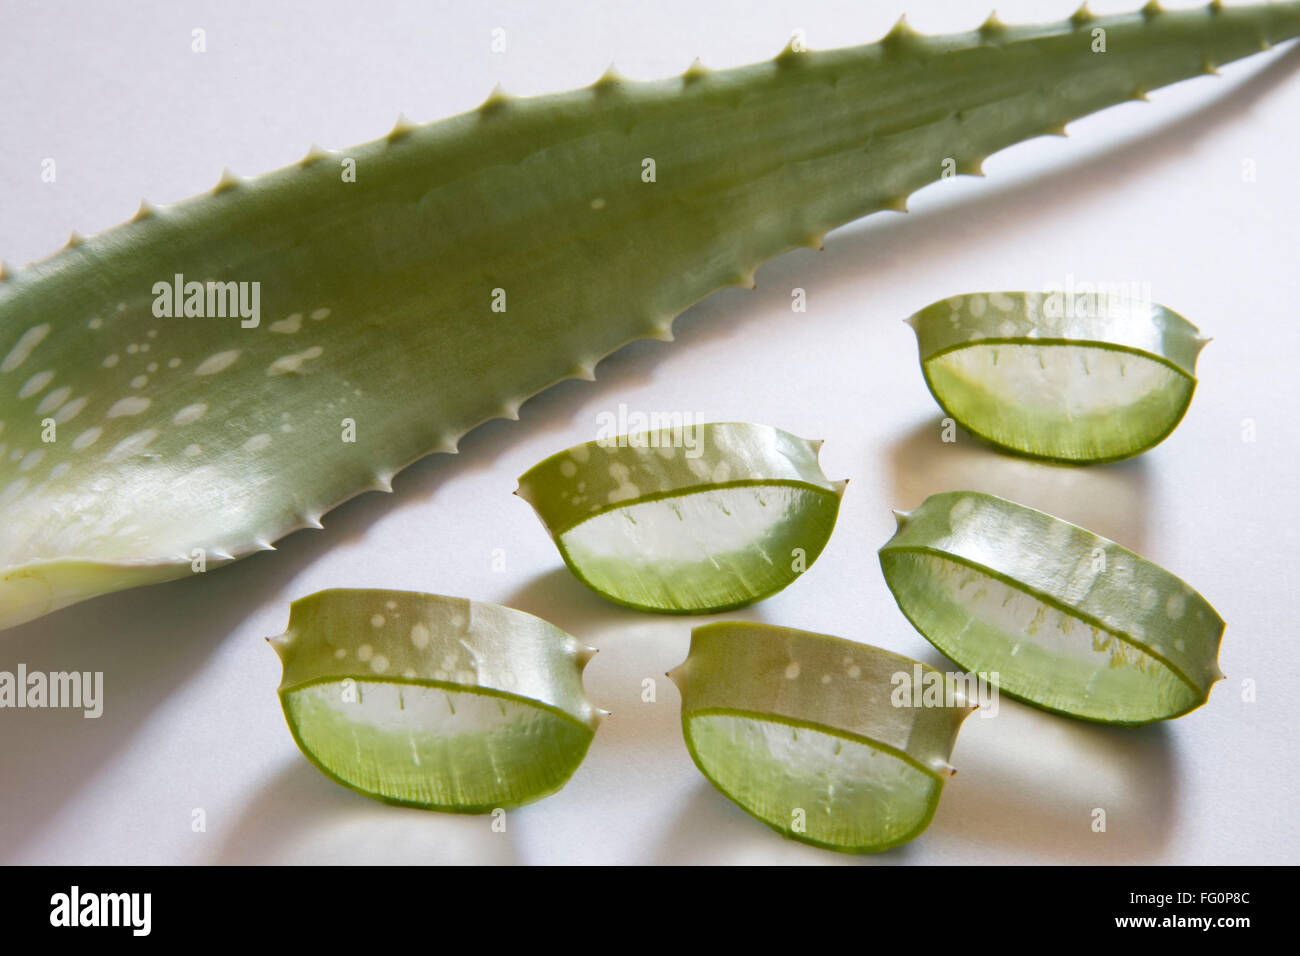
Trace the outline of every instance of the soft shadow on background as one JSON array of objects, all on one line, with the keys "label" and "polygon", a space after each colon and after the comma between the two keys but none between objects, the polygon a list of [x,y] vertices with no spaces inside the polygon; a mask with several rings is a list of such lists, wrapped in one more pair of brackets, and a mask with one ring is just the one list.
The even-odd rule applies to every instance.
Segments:
[{"label": "soft shadow on background", "polygon": [[938,415],[907,432],[890,447],[894,500],[899,510],[912,510],[933,493],[968,489],[992,494],[1052,514],[1108,538],[1140,554],[1146,549],[1145,517],[1148,511],[1149,481],[1147,464],[1142,457],[1110,464],[1085,466],[1056,464],[1018,457],[998,450],[960,428],[955,429],[955,442],[942,441],[942,416]]},{"label": "soft shadow on background", "polygon": [[[952,761],[959,771],[950,779],[928,836],[932,839],[982,844],[991,852],[1041,857],[1044,862],[1065,859],[1082,864],[1144,863],[1157,859],[1177,828],[1179,777],[1176,753],[1167,726],[1113,727],[1088,723],[1044,712],[1002,697],[999,716],[984,721],[977,713],[966,721]],[[1104,811],[1105,831],[1093,830],[1097,810]]]},{"label": "soft shadow on background", "polygon": [[[494,421],[467,436],[458,456],[433,455],[397,476],[393,496],[364,494],[327,515],[325,532],[299,532],[279,542],[279,553],[261,554],[200,577],[119,593],[78,605],[0,635],[0,669],[7,669],[104,671],[109,706],[100,720],[83,720],[77,711],[7,711],[0,743],[0,771],[8,786],[0,838],[7,859],[41,831],[83,784],[123,751],[156,706],[200,669],[251,608],[281,592],[289,580],[335,545],[363,536],[378,516],[402,507],[423,507],[444,480],[489,469],[519,427],[560,434],[580,404],[600,395],[614,396],[651,376],[661,343],[637,342],[600,363],[598,384],[567,382],[526,403],[522,425]],[[906,217],[875,217],[866,224],[832,234],[825,253],[788,255],[763,268],[758,280],[788,287],[795,276],[824,285],[863,282],[864,263],[879,269],[901,268],[922,257],[960,257],[972,230],[1044,214],[1062,217],[1139,169],[1148,170],[1179,158],[1293,75],[1300,66],[1299,46],[1267,62],[1258,72],[1204,107],[1096,156]],[[937,449],[938,423],[927,421],[892,450],[898,506],[913,507],[945,472],[957,484],[1011,496],[1070,518],[1140,552],[1145,544],[1139,521],[1147,483],[1139,462],[1088,470],[1098,478],[1029,479],[981,475],[980,458],[962,459],[976,439],[957,449]],[[674,325],[678,343],[688,345],[735,334],[753,301],[742,290],[726,290],[690,310]],[[284,824],[299,810],[292,798],[299,771],[287,771],[254,804],[244,831],[257,827],[253,811]],[[521,592],[519,607],[543,607],[563,627],[583,618],[609,623],[594,606],[551,601],[543,589]],[[1107,746],[1158,767],[1163,766],[1149,744],[1118,737]],[[1111,741],[1104,730],[1081,728],[1084,739]],[[981,799],[991,808],[1000,797],[990,786]],[[703,795],[700,813],[714,812]]]},{"label": "soft shadow on background", "polygon": [[516,815],[527,813],[527,808],[511,811],[511,821],[504,832],[493,831],[491,816],[441,813],[386,805],[333,783],[305,760],[294,757],[248,805],[232,827],[215,862],[222,864],[393,865],[448,865],[507,864],[518,862],[510,831]]}]

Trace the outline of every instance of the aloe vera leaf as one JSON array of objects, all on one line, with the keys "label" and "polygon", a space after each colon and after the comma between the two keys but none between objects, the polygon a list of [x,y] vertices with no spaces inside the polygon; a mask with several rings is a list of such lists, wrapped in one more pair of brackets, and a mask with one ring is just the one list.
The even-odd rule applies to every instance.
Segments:
[{"label": "aloe vera leaf", "polygon": [[552,455],[521,476],[516,494],[532,504],[574,576],[605,598],[636,609],[668,613],[711,613],[742,606],[767,598],[790,584],[818,558],[833,530],[846,481],[828,481],[817,462],[821,441],[808,441],[770,426],[746,423],[711,423],[599,439]]},{"label": "aloe vera leaf", "polygon": [[1134,725],[1178,717],[1206,703],[1212,685],[1223,677],[1217,659],[1225,623],[1207,601],[1182,580],[1112,541],[1050,515],[992,495],[968,491],[933,494],[914,512],[897,512],[898,531],[878,552],[885,578],[901,610],[924,637],[964,668],[984,674],[1003,692],[1044,709],[1099,722]]},{"label": "aloe vera leaf", "polygon": [[912,680],[919,673],[943,679],[932,667],[882,649],[822,634],[747,622],[720,622],[694,628],[688,658],[668,675],[681,691],[683,736],[695,764],[714,786],[752,816],[795,840],[846,852],[875,852],[905,843],[923,832],[934,815],[945,779],[953,772],[949,761],[960,726],[973,709],[959,694],[937,706],[913,706],[911,696],[896,693],[903,679]]},{"label": "aloe vera leaf", "polygon": [[1023,455],[1073,463],[1094,463],[1134,457],[1164,440],[1183,418],[1195,391],[1195,359],[1207,341],[1188,320],[1162,305],[1120,298],[1094,308],[1091,300],[1055,293],[997,292],[951,297],[921,309],[908,320],[916,332],[925,382],[941,408],[966,429],[998,446]]},{"label": "aloe vera leaf", "polygon": [[561,788],[583,760],[602,714],[584,695],[581,672],[595,652],[549,622],[517,610],[458,598],[407,591],[332,589],[293,601],[287,632],[269,640],[284,664],[279,695],[292,736],[306,757],[328,777],[358,792],[395,804],[463,813],[488,812],[536,800]]},{"label": "aloe vera leaf", "polygon": [[[464,433],[490,418],[515,417],[526,398],[565,378],[592,378],[599,359],[636,338],[670,338],[673,317],[720,287],[752,284],[757,265],[795,246],[819,247],[827,230],[880,209],[904,209],[908,194],[943,175],[949,159],[972,174],[987,155],[1163,85],[1199,74],[1300,33],[1300,3],[1093,17],[1085,11],[1048,26],[1007,27],[992,18],[977,32],[922,38],[901,23],[879,43],[835,51],[785,51],[770,62],[714,73],[697,66],[667,81],[631,82],[609,73],[583,91],[517,100],[496,92],[477,110],[421,127],[402,121],[383,139],[348,150],[356,181],[343,181],[339,155],[315,149],[294,166],[246,181],[225,173],[212,193],[163,208],[143,204],[133,221],[65,248],[0,280],[0,529],[0,627],[16,624],[90,596],[188,573],[260,550],[365,489],[387,489],[394,473],[429,452],[453,452]],[[261,282],[257,327],[244,328],[240,318],[156,318],[157,285],[182,282],[248,283]],[[1092,52],[1097,29],[1107,31],[1107,53]],[[214,300],[239,289],[214,286]]]}]

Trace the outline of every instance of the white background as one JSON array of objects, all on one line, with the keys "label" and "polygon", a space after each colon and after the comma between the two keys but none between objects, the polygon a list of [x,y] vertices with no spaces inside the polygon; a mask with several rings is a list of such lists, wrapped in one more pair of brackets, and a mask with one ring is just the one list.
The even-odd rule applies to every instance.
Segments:
[{"label": "white background", "polygon": [[[1227,619],[1220,682],[1207,706],[1173,723],[1136,730],[1082,725],[1004,700],[998,718],[967,720],[953,758],[957,768],[930,829],[910,845],[864,862],[951,863],[1294,862],[1299,844],[1296,677],[1297,252],[1300,247],[1300,51],[1274,51],[1072,125],[1070,139],[1040,139],[989,159],[986,178],[940,182],[913,197],[911,215],[880,214],[831,234],[822,253],[800,249],[760,269],[757,289],[717,293],[676,322],[677,344],[639,342],[600,364],[597,384],[567,383],[526,404],[520,423],[496,422],[470,435],[458,456],[428,458],[397,477],[392,495],[365,494],[268,552],[202,577],[96,599],[0,635],[0,669],[103,670],[107,706],[99,721],[60,711],[0,711],[0,859],[7,863],[282,862],[856,862],[782,839],[743,814],[699,776],[681,743],[676,690],[661,677],[658,703],[641,703],[641,683],[684,658],[691,620],[642,615],[603,602],[571,578],[527,504],[511,495],[517,475],[549,453],[593,437],[601,410],[690,410],[710,420],[755,420],[824,440],[825,472],[851,479],[836,533],[814,569],[784,593],[737,616],[854,637],[935,663],[941,661],[894,607],[874,553],[892,532],[891,507],[913,508],[929,493],[963,486],[1005,495],[1087,526],[1157,561],[1198,588]],[[75,229],[91,234],[129,218],[142,196],[163,204],[210,188],[224,165],[249,176],[294,162],[313,140],[336,149],[382,136],[401,110],[422,123],[474,107],[499,79],[512,94],[540,94],[588,84],[612,62],[633,79],[678,74],[697,55],[714,68],[770,58],[799,27],[814,50],[876,40],[902,11],[923,32],[972,29],[988,10],[969,2],[447,2],[1,3],[0,36],[0,254],[13,265],[49,254]],[[487,819],[390,808],[327,782],[295,749],[277,703],[278,660],[261,639],[284,630],[289,600],[329,586],[387,586],[461,595],[536,612],[602,649],[586,673],[589,695],[612,712],[572,781],[557,795],[510,814],[506,834],[492,833]],[[1131,463],[1076,470],[1016,461],[964,440],[945,446],[904,317],[937,298],[969,291],[1039,288],[1070,273],[1082,280],[1140,281],[1216,339],[1201,355],[1199,389],[1186,420],[1165,444]],[[1020,22],[1068,16],[1071,0],[998,2],[1003,20]],[[808,313],[791,314],[790,289],[807,289]],[[507,29],[508,52],[490,52],[492,28]],[[40,182],[43,158],[57,159],[57,183]],[[207,53],[189,51],[193,28],[207,30]],[[1090,830],[1095,807],[1107,810],[1107,833]],[[1242,680],[1256,681],[1258,701],[1243,702]],[[193,808],[206,812],[206,832],[191,831]],[[491,570],[495,548],[506,549],[506,571]],[[1243,420],[1254,420],[1256,441],[1243,442]]]}]

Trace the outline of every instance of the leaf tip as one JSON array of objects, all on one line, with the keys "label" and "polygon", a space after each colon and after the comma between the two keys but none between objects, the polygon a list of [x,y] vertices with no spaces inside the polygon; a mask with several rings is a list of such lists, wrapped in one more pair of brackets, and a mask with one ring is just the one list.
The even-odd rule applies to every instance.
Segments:
[{"label": "leaf tip", "polygon": [[892,513],[896,521],[896,530],[902,530],[911,518],[910,512],[894,509]]}]

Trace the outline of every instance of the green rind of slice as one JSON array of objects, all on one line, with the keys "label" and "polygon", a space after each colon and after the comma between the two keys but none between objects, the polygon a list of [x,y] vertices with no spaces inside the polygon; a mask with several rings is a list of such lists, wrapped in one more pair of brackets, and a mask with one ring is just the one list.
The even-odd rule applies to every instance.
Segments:
[{"label": "green rind of slice", "polygon": [[939,301],[918,312],[908,320],[916,332],[923,374],[931,393],[945,412],[970,432],[1002,448],[1023,455],[1077,464],[1118,460],[1142,453],[1165,439],[1183,418],[1194,394],[1196,357],[1206,342],[1195,326],[1168,308],[1132,297],[1070,293],[1001,292],[969,294]]},{"label": "green rind of slice", "polygon": [[901,610],[924,637],[962,667],[982,675],[1006,694],[1048,710],[1096,722],[1137,725],[1180,716],[1206,703],[1212,685],[1223,677],[1217,659],[1225,623],[1203,597],[1170,573],[1111,541],[1050,515],[988,494],[963,491],[933,495],[911,513],[898,513],[899,530],[878,552],[885,578]]},{"label": "green rind of slice", "polygon": [[284,664],[279,694],[289,728],[300,749],[325,775],[359,792],[395,804],[462,813],[486,812],[530,802],[560,789],[583,760],[602,714],[584,696],[581,673],[594,652],[546,621],[513,609],[456,598],[406,591],[337,589],[318,592],[293,602],[287,632],[269,640]]},{"label": "green rind of slice", "polygon": [[749,814],[791,839],[834,850],[855,853],[877,852],[908,842],[929,826],[951,768],[949,761],[960,725],[973,708],[959,695],[939,706],[915,706],[900,687],[934,668],[881,649],[826,635],[748,622],[722,622],[694,628],[688,659],[668,674],[681,691],[683,737],[696,766],[715,787]]},{"label": "green rind of slice", "polygon": [[769,426],[743,423],[710,423],[622,435],[575,446],[541,461],[520,478],[517,493],[533,506],[575,576],[606,599],[637,609],[662,613],[703,614],[732,609],[766,598],[789,585],[819,557],[834,527],[846,481],[829,482],[817,463],[820,442],[810,442]]}]

